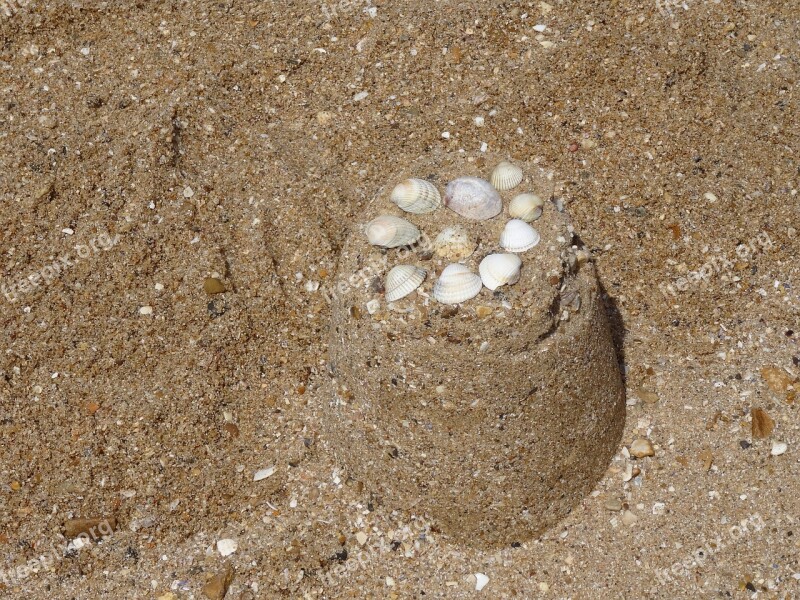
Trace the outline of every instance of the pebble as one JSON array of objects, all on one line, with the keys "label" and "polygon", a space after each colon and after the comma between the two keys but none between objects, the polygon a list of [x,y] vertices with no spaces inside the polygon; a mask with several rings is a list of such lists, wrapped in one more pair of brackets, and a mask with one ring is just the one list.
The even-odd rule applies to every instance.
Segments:
[{"label": "pebble", "polygon": [[358,102],[363,100],[368,97],[369,93],[365,91],[363,91],[355,94],[353,98],[354,102]]},{"label": "pebble", "polygon": [[375,314],[379,310],[380,306],[380,300],[374,299],[367,302],[366,305],[367,310],[370,315]]},{"label": "pebble", "polygon": [[142,315],[151,315],[153,314],[153,310],[152,306],[141,306],[139,310],[139,314]]},{"label": "pebble", "polygon": [[792,385],[793,381],[792,377],[782,368],[775,366],[761,368],[761,375],[769,388],[774,392],[780,394],[786,392],[790,385]]},{"label": "pebble", "polygon": [[226,289],[222,281],[217,278],[211,277],[207,277],[204,281],[203,287],[206,294],[211,295],[224,293]]},{"label": "pebble", "polygon": [[482,573],[475,573],[476,584],[475,591],[481,591],[490,581],[489,577]]},{"label": "pebble", "polygon": [[617,511],[622,510],[622,503],[619,499],[615,498],[607,498],[604,504],[604,508],[607,510],[616,512]]},{"label": "pebble", "polygon": [[183,191],[183,196],[188,199],[188,198],[192,198],[194,194],[194,190],[190,186],[186,186]]},{"label": "pebble", "polygon": [[643,438],[639,438],[632,443],[630,447],[630,453],[633,457],[638,458],[651,457],[655,455],[653,444],[649,439]]},{"label": "pebble", "polygon": [[57,121],[52,115],[46,114],[45,115],[41,115],[38,119],[40,125],[45,128],[52,129],[56,127]]},{"label": "pebble", "polygon": [[217,540],[216,545],[217,549],[222,556],[226,557],[232,554],[236,551],[238,547],[238,543],[235,539],[228,538]]},{"label": "pebble", "polygon": [[634,395],[644,402],[646,404],[656,404],[659,399],[658,395],[654,392],[647,390],[644,388],[638,388]]},{"label": "pebble", "polygon": [[259,470],[254,474],[253,481],[257,482],[267,478],[273,475],[276,471],[276,466],[271,466],[264,469]]},{"label": "pebble", "polygon": [[364,532],[358,532],[356,535],[356,539],[359,544],[359,545],[363,546],[367,541],[368,537]]},{"label": "pebble", "polygon": [[787,451],[788,447],[787,443],[777,442],[773,442],[771,453],[772,456],[779,456],[783,454]]},{"label": "pebble", "polygon": [[764,439],[770,436],[774,428],[775,422],[762,408],[752,408],[751,413],[752,420],[751,427],[751,431],[754,438]]},{"label": "pebble", "polygon": [[476,313],[479,318],[484,318],[492,314],[493,310],[491,307],[483,306],[478,306],[476,309]]},{"label": "pebble", "polygon": [[211,600],[223,600],[233,580],[235,572],[231,564],[227,564],[225,570],[215,576],[204,585],[203,590],[204,595]]},{"label": "pebble", "polygon": [[82,534],[86,534],[90,536],[101,537],[103,533],[107,533],[109,529],[112,531],[117,529],[117,521],[115,517],[102,517],[100,518],[78,518],[67,520],[64,525],[65,534],[68,539],[72,539],[76,538]]},{"label": "pebble", "polygon": [[622,520],[623,524],[630,526],[634,524],[638,519],[638,518],[634,513],[627,509],[622,516]]}]

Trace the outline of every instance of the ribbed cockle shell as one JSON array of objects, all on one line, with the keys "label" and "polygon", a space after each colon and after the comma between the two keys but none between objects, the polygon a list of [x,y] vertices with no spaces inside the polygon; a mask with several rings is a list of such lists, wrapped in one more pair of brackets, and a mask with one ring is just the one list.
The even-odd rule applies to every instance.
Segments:
[{"label": "ribbed cockle shell", "polygon": [[476,243],[462,226],[456,226],[445,228],[436,238],[434,242],[434,252],[439,256],[453,262],[459,261],[471,256],[476,247]]},{"label": "ribbed cockle shell", "polygon": [[391,269],[385,278],[384,286],[386,301],[392,302],[403,298],[411,293],[419,287],[426,277],[427,273],[424,269],[411,265],[398,265]]},{"label": "ribbed cockle shell", "polygon": [[404,219],[398,217],[387,215],[382,215],[372,220],[366,225],[365,232],[369,240],[370,244],[387,248],[394,248],[414,244],[421,236],[419,229],[414,225]]},{"label": "ribbed cockle shell", "polygon": [[422,214],[432,212],[441,205],[441,196],[435,185],[423,179],[409,178],[397,185],[393,190],[391,195],[391,199],[398,207],[407,212],[415,214]]},{"label": "ribbed cockle shell", "polygon": [[521,183],[523,179],[523,173],[522,169],[506,161],[499,163],[492,173],[490,179],[491,184],[499,191],[503,191],[512,189]]},{"label": "ribbed cockle shell", "polygon": [[502,201],[499,195],[489,182],[479,178],[471,177],[461,177],[450,182],[446,188],[444,202],[446,206],[460,215],[473,220],[487,220],[499,214],[502,209]]},{"label": "ribbed cockle shell", "polygon": [[461,264],[452,264],[445,267],[434,286],[433,294],[435,299],[444,304],[459,304],[477,296],[482,288],[482,282],[480,276],[470,271],[469,268]]},{"label": "ribbed cockle shell", "polygon": [[511,285],[515,283],[519,280],[522,261],[517,255],[508,253],[492,254],[485,257],[481,262],[479,266],[479,271],[482,282],[489,289],[493,291],[499,287],[507,284]]},{"label": "ribbed cockle shell", "polygon": [[524,193],[513,198],[509,205],[509,216],[520,219],[527,222],[533,221],[539,218],[542,214],[544,202],[538,195],[531,193]]},{"label": "ribbed cockle shell", "polygon": [[538,244],[540,240],[540,235],[533,227],[521,220],[517,219],[512,219],[506,225],[500,237],[500,244],[506,251],[517,253],[525,252]]}]

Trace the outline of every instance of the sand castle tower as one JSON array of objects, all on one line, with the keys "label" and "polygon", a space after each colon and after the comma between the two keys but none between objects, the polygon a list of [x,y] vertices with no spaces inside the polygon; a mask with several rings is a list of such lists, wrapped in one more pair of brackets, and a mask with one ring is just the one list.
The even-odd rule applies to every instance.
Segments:
[{"label": "sand castle tower", "polygon": [[384,497],[386,503],[431,516],[454,541],[495,547],[534,537],[557,522],[595,485],[617,448],[624,420],[624,390],[594,267],[576,241],[568,216],[553,202],[554,178],[534,164],[484,155],[444,154],[427,156],[392,178],[370,203],[343,248],[334,293],[329,361],[332,383],[325,423],[330,444],[353,476]]}]

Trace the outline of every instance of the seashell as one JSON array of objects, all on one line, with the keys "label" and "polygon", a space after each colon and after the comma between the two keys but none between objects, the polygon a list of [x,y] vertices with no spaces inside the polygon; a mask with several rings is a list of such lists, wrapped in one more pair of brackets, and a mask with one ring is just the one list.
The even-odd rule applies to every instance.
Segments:
[{"label": "seashell", "polygon": [[464,259],[472,255],[476,247],[476,243],[471,239],[467,231],[461,226],[446,227],[434,240],[434,251],[437,255],[446,259],[452,262],[456,262]]},{"label": "seashell", "polygon": [[502,209],[502,201],[499,195],[489,182],[479,178],[471,177],[461,177],[450,182],[447,186],[445,193],[444,204],[459,215],[474,220],[487,220],[499,214]]},{"label": "seashell", "polygon": [[532,193],[524,193],[513,198],[509,205],[509,216],[520,219],[527,222],[533,221],[539,218],[542,214],[544,202],[540,197]]},{"label": "seashell", "polygon": [[415,214],[421,214],[431,212],[438,208],[441,204],[441,196],[434,184],[422,179],[410,178],[397,185],[393,190],[391,196],[391,201],[404,211]]},{"label": "seashell", "polygon": [[522,169],[504,160],[496,166],[491,175],[490,180],[491,184],[499,191],[509,190],[515,187],[521,183],[523,179],[523,173]]},{"label": "seashell", "polygon": [[398,265],[391,269],[386,276],[384,284],[386,301],[392,302],[403,298],[411,293],[419,287],[426,277],[427,271],[421,268],[411,265]]},{"label": "seashell", "polygon": [[525,222],[519,219],[512,219],[506,225],[500,237],[500,244],[506,251],[518,253],[525,252],[538,244],[540,240],[540,235],[535,229]]},{"label": "seashell", "polygon": [[387,215],[382,215],[370,221],[366,226],[365,232],[369,240],[370,244],[387,248],[393,248],[410,245],[416,242],[421,236],[419,229],[414,225],[404,219],[398,217]]},{"label": "seashell", "polygon": [[480,276],[470,271],[469,268],[461,264],[449,264],[442,272],[434,286],[433,293],[435,299],[444,304],[458,304],[466,301],[478,295],[482,288],[482,282]]},{"label": "seashell", "polygon": [[516,254],[504,253],[502,254],[492,254],[485,257],[481,262],[479,266],[479,271],[482,282],[489,289],[493,291],[499,287],[507,284],[512,285],[519,280],[522,261]]}]

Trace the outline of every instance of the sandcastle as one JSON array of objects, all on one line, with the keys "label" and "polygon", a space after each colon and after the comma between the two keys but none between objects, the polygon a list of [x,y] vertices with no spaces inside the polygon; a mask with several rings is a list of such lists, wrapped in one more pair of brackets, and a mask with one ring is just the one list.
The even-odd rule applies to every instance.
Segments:
[{"label": "sandcastle", "polygon": [[384,498],[384,503],[428,515],[455,542],[498,547],[532,538],[560,520],[596,484],[617,448],[624,420],[624,390],[596,275],[588,253],[579,246],[566,213],[554,194],[554,178],[535,164],[484,155],[442,154],[426,156],[388,180],[362,215],[342,251],[333,298],[329,365],[331,376],[330,405],[324,419],[329,441],[351,475]]}]

